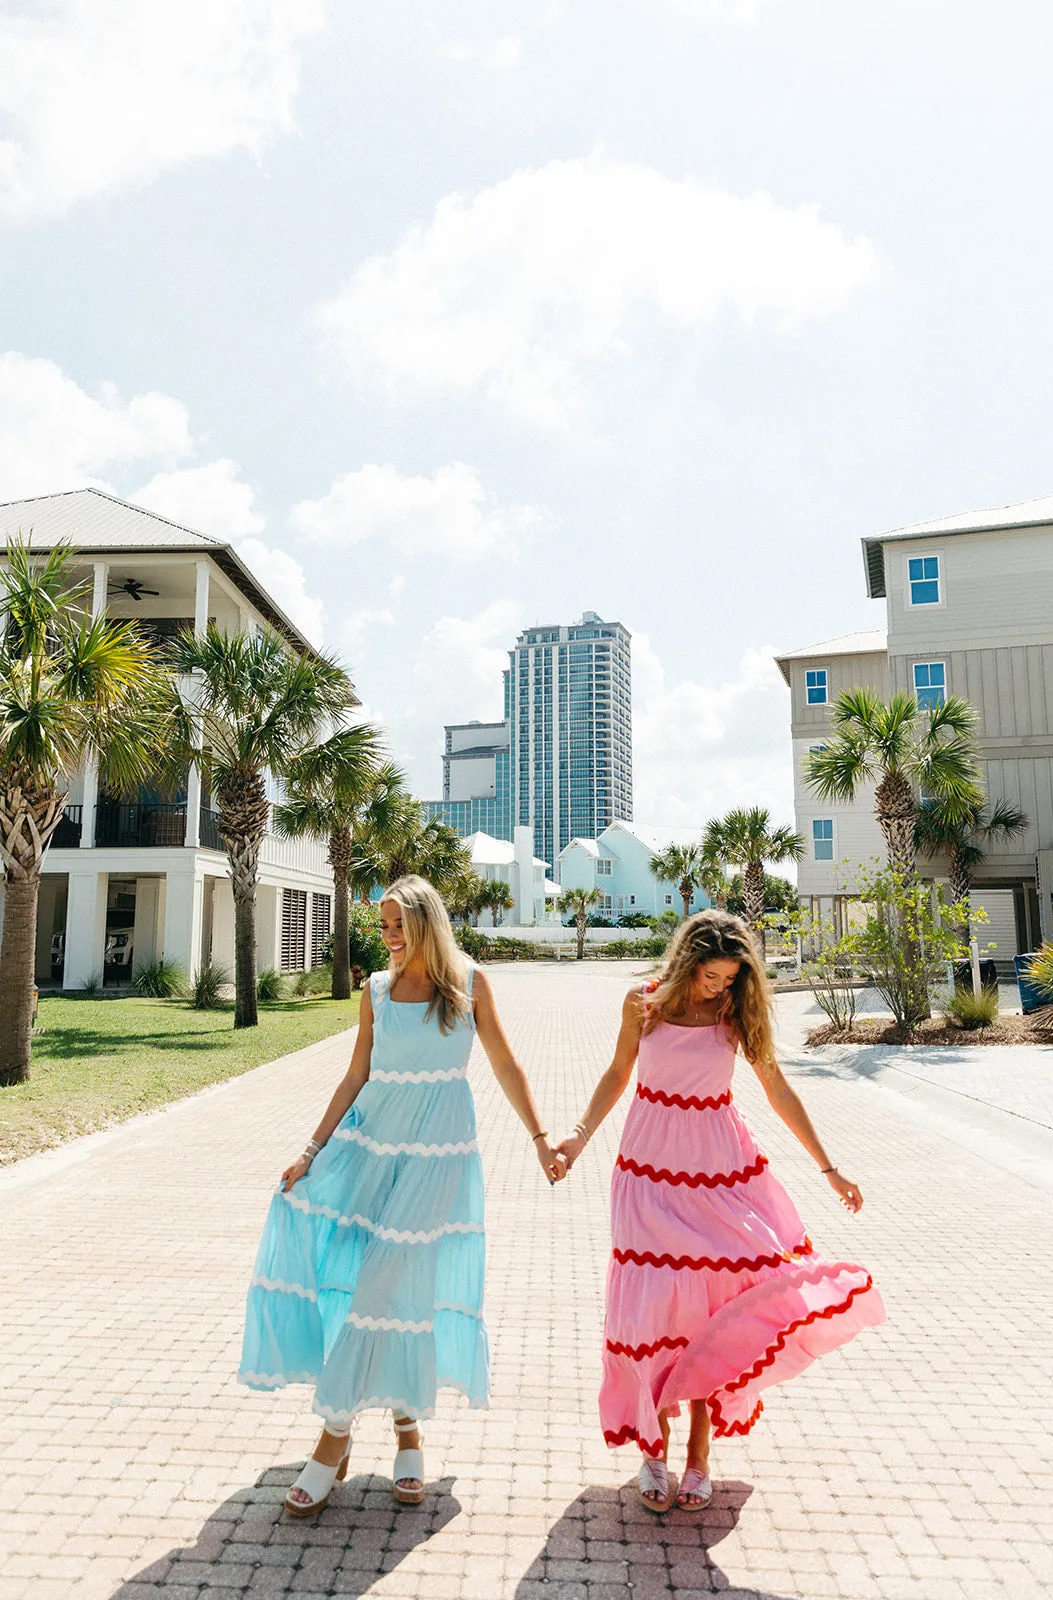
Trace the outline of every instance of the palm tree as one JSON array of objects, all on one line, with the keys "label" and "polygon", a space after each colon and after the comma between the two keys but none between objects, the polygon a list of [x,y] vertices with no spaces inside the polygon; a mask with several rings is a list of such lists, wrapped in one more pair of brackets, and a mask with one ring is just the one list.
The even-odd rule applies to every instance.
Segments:
[{"label": "palm tree", "polygon": [[938,800],[922,804],[915,824],[915,842],[919,850],[929,856],[945,851],[949,857],[951,898],[953,903],[967,903],[974,871],[986,860],[986,846],[998,840],[1007,841],[1018,837],[1031,825],[1028,815],[1005,800],[998,801],[989,809],[986,801],[978,800],[965,817],[949,814],[942,802]]},{"label": "palm tree", "polygon": [[764,945],[764,864],[800,859],[804,849],[803,841],[795,831],[787,827],[772,828],[769,809],[761,807],[733,809],[718,823],[725,859],[742,870],[742,891],[747,920],[761,949]]},{"label": "palm tree", "polygon": [[291,764],[285,783],[286,800],[273,808],[274,832],[288,838],[308,836],[326,840],[334,879],[333,958],[331,998],[345,1000],[352,994],[348,917],[349,898],[348,879],[351,865],[353,831],[367,802],[379,770],[380,732],[375,726],[363,723],[337,731],[330,739],[301,753]]},{"label": "palm tree", "polygon": [[730,861],[723,832],[721,819],[712,819],[707,825],[703,833],[701,848],[702,865],[700,879],[700,886],[717,909],[723,912],[728,909],[729,888],[727,871]]},{"label": "palm tree", "polygon": [[108,788],[132,790],[150,776],[155,751],[164,741],[164,708],[168,676],[133,623],[90,617],[84,609],[86,589],[70,580],[71,547],[58,545],[41,563],[33,563],[30,544],[20,538],[9,542],[0,603],[0,850],[5,886],[2,940],[0,944],[0,1086],[29,1079],[38,898],[44,855],[64,812],[70,775],[94,759]]},{"label": "palm tree", "polygon": [[498,912],[510,910],[514,907],[515,901],[508,884],[501,880],[488,880],[484,885],[478,896],[478,906],[491,910],[493,927],[496,928]]},{"label": "palm tree", "polygon": [[575,919],[577,942],[577,950],[576,959],[583,960],[589,907],[600,902],[603,898],[599,890],[581,887],[564,889],[556,900],[557,909],[561,914],[572,913]]},{"label": "palm tree", "polygon": [[942,705],[921,709],[915,696],[897,691],[886,703],[869,687],[842,692],[832,708],[833,738],[809,756],[806,769],[808,784],[820,798],[851,802],[862,784],[876,779],[875,814],[885,839],[890,866],[909,880],[916,876],[915,830],[919,812],[918,790],[941,805],[948,817],[965,820],[982,797],[979,787],[974,711],[961,697],[949,696]]},{"label": "palm tree", "polygon": [[389,882],[386,865],[394,840],[402,835],[408,825],[407,816],[415,805],[405,788],[405,775],[394,762],[386,762],[378,767],[370,783],[369,790],[352,837],[352,853],[348,875],[349,895],[364,904],[369,904],[374,891]]},{"label": "palm tree", "polygon": [[185,630],[170,646],[170,659],[177,673],[195,676],[178,702],[182,730],[177,759],[184,761],[206,751],[218,814],[218,824],[229,861],[234,902],[235,938],[235,1028],[257,1025],[256,946],[255,912],[260,848],[271,816],[265,774],[284,781],[325,724],[339,723],[359,702],[347,673],[330,656],[294,653],[274,634],[224,633],[211,623],[199,637]]},{"label": "palm tree", "polygon": [[676,883],[682,899],[684,919],[690,914],[690,905],[695,889],[700,885],[705,867],[701,845],[686,845],[670,844],[660,853],[652,857],[650,867],[652,875],[661,882]]}]

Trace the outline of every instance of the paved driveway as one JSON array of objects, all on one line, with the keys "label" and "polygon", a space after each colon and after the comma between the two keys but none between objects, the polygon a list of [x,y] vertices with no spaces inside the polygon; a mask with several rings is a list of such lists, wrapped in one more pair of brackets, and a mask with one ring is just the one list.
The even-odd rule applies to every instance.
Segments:
[{"label": "paved driveway", "polygon": [[[256,1396],[234,1385],[242,1297],[272,1181],[311,1128],[347,1056],[348,1038],[327,1041],[141,1122],[11,1169],[0,1178],[0,1589],[3,1600],[230,1600],[243,1596],[387,1596],[391,1600],[690,1600],[714,1591],[769,1600],[1024,1600],[1053,1593],[1046,1521],[1053,1496],[1050,1194],[1039,1178],[1053,1158],[1053,1135],[1031,1124],[1018,1162],[1012,1136],[1025,1120],[941,1084],[916,1100],[874,1073],[788,1049],[787,1062],[836,1161],[862,1184],[868,1204],[857,1220],[844,1215],[740,1065],[736,1094],[822,1249],[866,1262],[884,1290],[891,1320],[775,1392],[751,1437],[719,1444],[714,1506],[701,1517],[648,1518],[628,1488],[638,1457],[604,1449],[594,1414],[607,1238],[606,1189],[622,1114],[612,1115],[568,1183],[550,1191],[482,1058],[473,1063],[488,1181],[490,1240],[488,1310],[494,1346],[494,1406],[481,1415],[445,1399],[425,1442],[430,1490],[424,1509],[394,1511],[387,1482],[392,1452],[384,1419],[368,1417],[358,1430],[351,1474],[316,1524],[286,1521],[279,1502],[315,1436],[307,1390]],[[612,1047],[620,999],[632,973],[623,963],[491,968],[502,1012],[553,1129],[573,1123]]]}]

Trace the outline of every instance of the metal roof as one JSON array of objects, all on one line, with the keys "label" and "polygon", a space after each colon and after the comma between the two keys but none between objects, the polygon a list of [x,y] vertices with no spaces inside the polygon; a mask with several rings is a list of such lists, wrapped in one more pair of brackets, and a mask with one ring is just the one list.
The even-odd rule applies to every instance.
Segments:
[{"label": "metal roof", "polygon": [[886,595],[884,556],[884,544],[900,540],[935,538],[950,535],[1011,530],[1045,526],[1053,522],[1053,494],[1010,505],[961,513],[938,519],[907,525],[876,536],[863,537],[862,544],[869,596],[880,599]]},{"label": "metal roof", "polygon": [[238,590],[271,625],[297,649],[315,655],[315,647],[262,588],[230,544],[188,528],[92,487],[0,504],[0,542],[20,534],[31,541],[34,549],[49,549],[60,543],[69,543],[76,551],[100,556],[107,553],[188,553],[208,555]]},{"label": "metal roof", "polygon": [[789,668],[784,664],[794,660],[817,659],[833,656],[872,653],[884,654],[887,649],[887,631],[883,628],[837,636],[829,640],[795,650],[783,653],[775,659],[786,682],[790,682]]}]

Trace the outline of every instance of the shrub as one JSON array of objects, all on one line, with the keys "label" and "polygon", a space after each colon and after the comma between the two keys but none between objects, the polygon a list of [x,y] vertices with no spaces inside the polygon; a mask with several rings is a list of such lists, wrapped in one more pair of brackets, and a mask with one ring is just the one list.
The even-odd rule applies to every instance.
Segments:
[{"label": "shrub", "polygon": [[221,991],[230,984],[230,976],[227,970],[209,960],[201,965],[194,977],[191,989],[191,1008],[202,1010],[217,1009],[224,1003]]},{"label": "shrub", "polygon": [[[377,971],[386,970],[390,962],[390,957],[381,937],[381,922],[379,906],[353,902],[349,908],[349,952],[351,965],[360,967],[367,977]],[[328,955],[330,960],[332,952],[330,948]]]},{"label": "shrub", "polygon": [[999,1013],[999,996],[997,987],[981,988],[979,995],[974,995],[972,987],[957,985],[944,1008],[946,1016],[963,1029],[973,1030],[988,1027],[997,1021]]},{"label": "shrub", "polygon": [[84,999],[95,1000],[103,996],[104,990],[104,976],[100,969],[87,975],[83,980],[80,986],[79,992]]},{"label": "shrub", "polygon": [[1028,966],[1026,975],[1047,1003],[1053,1002],[1053,943],[1045,942],[1034,956]]},{"label": "shrub", "polygon": [[631,929],[649,929],[657,931],[658,925],[658,919],[645,913],[639,912],[629,912],[621,915],[618,919],[618,926]]},{"label": "shrub", "polygon": [[454,927],[454,936],[460,948],[473,960],[480,960],[488,943],[486,937],[478,930],[466,924],[459,924]]},{"label": "shrub", "polygon": [[269,968],[259,973],[257,979],[257,998],[261,1001],[276,1001],[282,999],[285,991],[285,983],[282,975],[277,969]]},{"label": "shrub", "polygon": [[141,997],[162,998],[177,998],[185,994],[187,989],[187,978],[183,970],[177,963],[162,956],[138,969],[135,975],[133,986],[135,993]]}]

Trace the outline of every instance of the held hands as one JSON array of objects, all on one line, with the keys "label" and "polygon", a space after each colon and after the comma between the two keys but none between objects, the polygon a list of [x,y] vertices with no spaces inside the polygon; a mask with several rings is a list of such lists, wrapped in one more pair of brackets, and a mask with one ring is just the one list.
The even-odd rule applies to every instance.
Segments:
[{"label": "held hands", "polygon": [[848,1210],[854,1214],[859,1212],[864,1201],[858,1186],[841,1175],[836,1169],[832,1169],[826,1176],[830,1185],[838,1195],[841,1202]]},{"label": "held hands", "polygon": [[565,1169],[568,1173],[585,1147],[586,1141],[580,1133],[575,1132],[567,1136],[557,1148],[557,1152],[563,1159],[565,1163]]},{"label": "held hands", "polygon": [[569,1169],[561,1150],[553,1149],[546,1136],[538,1138],[535,1142],[535,1148],[540,1163],[544,1172],[550,1183],[554,1184],[566,1176]]}]

